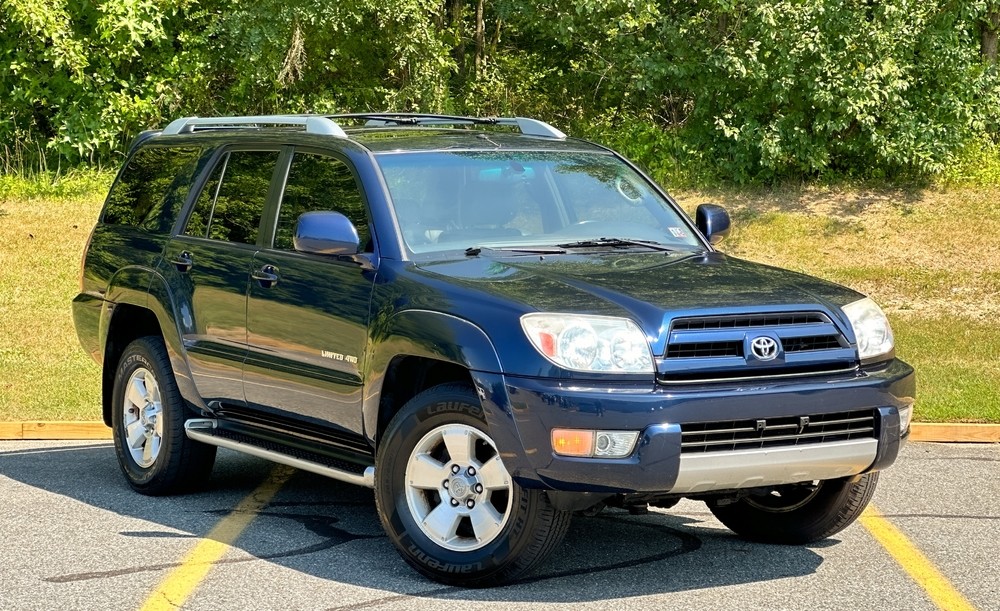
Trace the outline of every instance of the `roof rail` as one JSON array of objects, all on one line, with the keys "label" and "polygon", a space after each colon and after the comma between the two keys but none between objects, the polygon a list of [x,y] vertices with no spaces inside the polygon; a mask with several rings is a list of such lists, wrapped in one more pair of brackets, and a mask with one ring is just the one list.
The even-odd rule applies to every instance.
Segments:
[{"label": "roof rail", "polygon": [[307,133],[328,135],[345,138],[348,136],[339,125],[328,117],[320,115],[268,115],[262,116],[202,117],[189,117],[176,119],[160,132],[165,135],[192,133],[198,129],[230,129],[270,125],[275,126],[303,126]]},{"label": "roof rail", "polygon": [[565,139],[566,134],[547,123],[536,119],[521,117],[473,117],[412,113],[363,113],[357,114],[331,115],[331,119],[347,118],[358,119],[367,119],[366,126],[411,125],[420,126],[469,124],[478,125],[500,125],[517,127],[521,133],[525,135]]},{"label": "roof rail", "polygon": [[523,117],[512,117],[508,118],[497,118],[497,124],[504,125],[514,125],[518,127],[522,134],[528,135],[550,137],[558,139],[564,139],[568,136],[560,130],[545,122],[535,119]]}]

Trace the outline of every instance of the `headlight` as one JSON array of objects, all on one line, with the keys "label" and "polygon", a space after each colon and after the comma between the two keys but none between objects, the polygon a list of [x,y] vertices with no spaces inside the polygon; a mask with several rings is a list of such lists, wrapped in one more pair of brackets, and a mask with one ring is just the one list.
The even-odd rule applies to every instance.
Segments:
[{"label": "headlight", "polygon": [[876,303],[869,298],[865,298],[847,305],[842,308],[851,323],[857,341],[860,359],[863,363],[873,361],[878,357],[892,352],[894,347],[894,337],[887,318],[883,312]]},{"label": "headlight", "polygon": [[522,316],[521,320],[522,328],[535,348],[550,361],[561,367],[574,370],[596,372],[651,373],[655,371],[648,342],[639,327],[629,319],[603,316],[535,313]]}]

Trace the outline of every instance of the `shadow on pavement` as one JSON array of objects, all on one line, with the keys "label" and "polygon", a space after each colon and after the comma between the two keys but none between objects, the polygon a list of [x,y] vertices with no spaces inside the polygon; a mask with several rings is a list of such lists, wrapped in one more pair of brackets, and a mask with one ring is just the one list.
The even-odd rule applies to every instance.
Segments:
[{"label": "shadow on pavement", "polygon": [[[708,515],[653,512],[637,517],[623,511],[608,510],[593,518],[576,518],[565,539],[544,565],[517,583],[501,588],[474,590],[440,586],[417,575],[398,556],[380,528],[371,491],[299,471],[234,544],[246,554],[230,553],[219,565],[266,561],[330,581],[381,590],[385,595],[363,603],[333,608],[358,610],[413,597],[546,603],[596,601],[766,581],[814,573],[823,559],[810,548],[762,545],[746,542],[721,529]],[[110,443],[19,449],[15,442],[0,452],[0,476],[122,516],[134,517],[162,527],[118,532],[126,545],[155,545],[156,538],[201,537],[267,476],[273,466],[267,461],[221,450],[208,490],[182,496],[151,498],[132,492],[121,475]],[[178,558],[164,557],[160,563],[143,563],[110,571],[90,566],[78,573],[46,576],[45,582],[63,583],[103,579],[129,573],[168,570],[176,566]]]}]

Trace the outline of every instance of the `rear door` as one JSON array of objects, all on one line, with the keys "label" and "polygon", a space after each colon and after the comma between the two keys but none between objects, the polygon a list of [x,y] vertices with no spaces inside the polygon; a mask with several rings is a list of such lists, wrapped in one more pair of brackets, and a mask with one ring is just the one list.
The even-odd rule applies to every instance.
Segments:
[{"label": "rear door", "polygon": [[370,245],[369,222],[360,185],[346,160],[327,154],[297,150],[292,158],[276,218],[273,241],[254,256],[247,314],[249,352],[244,369],[244,388],[249,406],[281,415],[304,418],[354,434],[361,433],[362,381],[360,371],[366,346],[369,305],[375,272],[365,271],[354,261],[295,252],[292,241],[298,216],[309,211],[331,210],[343,213],[356,225],[363,246]]},{"label": "rear door", "polygon": [[275,150],[237,150],[225,150],[217,159],[188,218],[183,232],[172,239],[166,248],[163,265],[171,288],[178,300],[178,323],[195,385],[204,400],[240,405],[244,403],[242,384],[242,364],[247,352],[246,307],[247,292],[253,258],[259,248],[262,218],[281,151]]}]

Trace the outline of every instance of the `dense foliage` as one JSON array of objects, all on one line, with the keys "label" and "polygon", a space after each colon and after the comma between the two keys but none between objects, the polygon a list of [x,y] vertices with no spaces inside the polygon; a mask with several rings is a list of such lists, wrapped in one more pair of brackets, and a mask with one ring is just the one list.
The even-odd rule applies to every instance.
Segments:
[{"label": "dense foliage", "polygon": [[162,0],[5,0],[0,9],[0,141],[6,171],[51,162],[116,161],[136,132],[183,115],[399,110],[540,116],[575,134],[597,138],[621,149],[663,177],[687,168],[736,181],[767,180],[790,175],[929,175],[944,171],[971,148],[989,148],[1000,130],[1000,78],[995,67],[1000,3],[995,0],[452,0]]}]

